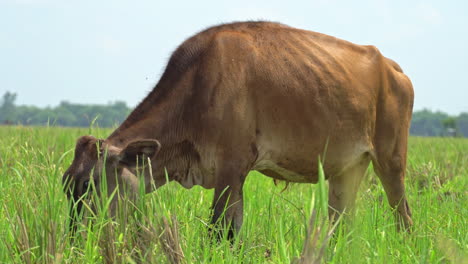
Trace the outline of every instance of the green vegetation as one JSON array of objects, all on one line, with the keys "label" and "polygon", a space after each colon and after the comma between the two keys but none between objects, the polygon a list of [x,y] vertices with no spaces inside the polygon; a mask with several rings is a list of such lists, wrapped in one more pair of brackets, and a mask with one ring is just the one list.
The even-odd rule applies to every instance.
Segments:
[{"label": "green vegetation", "polygon": [[[53,124],[58,126],[77,127],[88,127],[96,119],[96,123],[101,127],[112,127],[123,122],[131,110],[124,102],[116,102],[105,105],[91,105],[75,104],[64,101],[60,103],[58,107],[52,107],[40,108],[32,106],[19,106],[15,105],[17,94],[6,92],[3,96],[0,102],[0,124],[43,125]],[[420,136],[447,136],[468,137],[468,113],[462,113],[457,116],[451,116],[442,112],[433,112],[429,110],[414,111],[410,133],[411,131],[411,135]]]},{"label": "green vegetation", "polygon": [[324,196],[318,185],[304,184],[292,184],[282,193],[283,183],[276,187],[272,180],[256,172],[250,173],[245,186],[245,213],[243,229],[232,245],[226,239],[219,242],[212,241],[207,232],[213,191],[197,187],[187,190],[173,182],[148,195],[142,195],[135,206],[138,210],[129,210],[134,206],[123,200],[120,213],[113,221],[107,217],[106,198],[95,202],[98,212],[94,217],[88,212],[89,221],[79,225],[77,237],[72,241],[67,237],[68,206],[61,182],[62,174],[71,162],[75,140],[79,135],[90,134],[105,138],[111,131],[107,129],[94,128],[82,129],[72,128],[0,126],[0,263],[134,263],[149,261],[153,263],[179,262],[184,263],[291,263],[301,255],[308,228],[311,212],[316,208],[310,233],[316,239],[310,239],[306,254],[320,258],[320,248],[324,247],[323,260],[330,263],[467,263],[468,241],[468,140],[461,138],[410,138],[407,174],[407,192],[415,224],[412,234],[396,232],[394,219],[381,186],[373,172],[369,171],[359,193],[354,220],[348,219],[336,229],[334,236],[327,243],[326,226],[323,212]]},{"label": "green vegetation", "polygon": [[76,104],[63,101],[56,107],[51,107],[41,108],[33,106],[15,106],[16,94],[6,92],[0,102],[0,124],[44,125],[52,124],[57,126],[78,127],[88,127],[96,119],[96,124],[102,127],[111,127],[123,122],[131,110],[125,103],[119,101],[105,105],[94,105]]}]

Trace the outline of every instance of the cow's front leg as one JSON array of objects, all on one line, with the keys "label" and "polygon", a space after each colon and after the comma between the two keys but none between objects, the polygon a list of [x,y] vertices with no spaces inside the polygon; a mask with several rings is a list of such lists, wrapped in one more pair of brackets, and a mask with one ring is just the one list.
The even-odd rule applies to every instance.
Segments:
[{"label": "cow's front leg", "polygon": [[243,216],[243,191],[242,191],[247,172],[237,170],[229,166],[230,167],[223,168],[217,176],[217,180],[215,190],[212,207],[213,213],[211,223],[213,228],[210,232],[214,232],[218,239],[223,236],[223,232],[228,231],[227,235],[229,239],[233,238],[234,234],[238,232],[242,226]]}]

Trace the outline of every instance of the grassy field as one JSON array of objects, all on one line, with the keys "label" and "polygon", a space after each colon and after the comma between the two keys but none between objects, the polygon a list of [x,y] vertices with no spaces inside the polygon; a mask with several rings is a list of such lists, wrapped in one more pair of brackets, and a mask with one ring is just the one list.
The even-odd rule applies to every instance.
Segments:
[{"label": "grassy field", "polygon": [[[76,138],[88,133],[98,137],[106,137],[110,130],[96,128],[76,129],[49,127],[0,127],[0,263],[137,263],[141,262],[164,263],[179,261],[183,263],[292,263],[301,256],[312,210],[325,201],[321,198],[318,186],[307,184],[291,184],[283,193],[284,183],[275,184],[271,179],[252,171],[244,188],[245,202],[244,226],[233,244],[225,240],[214,242],[207,233],[213,191],[197,187],[187,190],[173,182],[139,200],[135,210],[111,220],[106,216],[106,200],[102,201],[101,208],[96,216],[89,216],[95,224],[81,224],[78,229],[78,235],[73,241],[67,237],[68,203],[62,190],[61,175],[71,162]],[[321,257],[325,263],[468,263],[468,140],[452,138],[410,138],[407,174],[407,192],[415,224],[412,234],[396,232],[394,219],[381,186],[371,169],[361,186],[354,218],[338,228],[328,243],[322,235],[309,244],[308,250],[317,256],[321,247],[327,246]],[[310,230],[327,230],[320,210]],[[123,208],[131,207],[124,203]]]}]

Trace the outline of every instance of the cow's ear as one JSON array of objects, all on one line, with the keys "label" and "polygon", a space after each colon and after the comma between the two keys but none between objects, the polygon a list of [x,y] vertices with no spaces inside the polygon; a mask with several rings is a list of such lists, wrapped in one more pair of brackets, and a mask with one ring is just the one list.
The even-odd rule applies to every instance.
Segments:
[{"label": "cow's ear", "polygon": [[119,157],[119,162],[125,165],[134,167],[138,165],[138,166],[142,166],[143,164],[147,164],[147,158],[151,159],[157,154],[161,147],[159,141],[151,139],[145,139],[143,140],[139,140],[131,142],[120,152]]}]

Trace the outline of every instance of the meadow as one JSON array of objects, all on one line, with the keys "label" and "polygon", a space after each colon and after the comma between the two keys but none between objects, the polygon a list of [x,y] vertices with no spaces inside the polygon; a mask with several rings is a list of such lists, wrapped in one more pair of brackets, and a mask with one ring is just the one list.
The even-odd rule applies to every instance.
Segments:
[{"label": "meadow", "polygon": [[[62,174],[72,161],[75,141],[80,135],[91,134],[97,137],[106,137],[112,130],[95,127],[88,128],[30,127],[0,126],[0,263],[240,263],[286,263],[301,262],[300,257],[307,251],[309,263],[396,263],[468,263],[468,139],[410,137],[406,183],[408,200],[412,210],[414,225],[411,233],[397,232],[395,221],[382,187],[375,174],[369,169],[358,195],[354,217],[347,219],[335,229],[334,236],[323,233],[329,230],[323,208],[326,198],[326,182],[322,185],[276,183],[257,172],[251,172],[244,187],[244,225],[233,242],[226,240],[216,241],[207,233],[213,191],[197,187],[187,190],[172,181],[155,192],[141,197],[135,205],[122,202],[123,212],[113,219],[108,218],[106,198],[99,201],[97,214],[87,213],[88,220],[79,225],[76,238],[70,239],[67,227],[69,205],[62,188]],[[308,234],[312,236],[303,251]],[[310,222],[312,211],[315,215]]]}]

